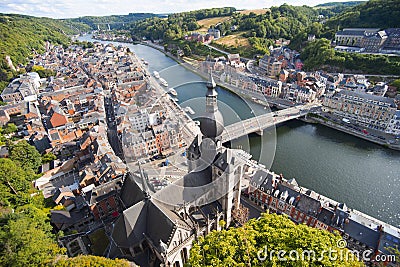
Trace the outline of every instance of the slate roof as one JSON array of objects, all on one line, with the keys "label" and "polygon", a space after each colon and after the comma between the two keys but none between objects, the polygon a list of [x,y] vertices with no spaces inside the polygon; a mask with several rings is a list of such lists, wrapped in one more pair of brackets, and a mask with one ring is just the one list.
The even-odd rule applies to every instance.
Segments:
[{"label": "slate roof", "polygon": [[51,222],[62,230],[81,221],[86,215],[86,213],[81,211],[73,211],[71,212],[63,210],[51,210]]},{"label": "slate roof", "polygon": [[276,189],[280,192],[278,196],[280,200],[285,201],[285,202],[290,204],[296,206],[298,200],[299,192],[296,191],[282,184],[278,184],[278,188]]},{"label": "slate roof", "polygon": [[251,178],[251,182],[250,182],[252,186],[257,188],[261,188],[262,185],[266,179],[269,174],[270,176],[270,173],[264,170],[260,169],[258,169]]},{"label": "slate roof", "polygon": [[128,173],[126,176],[122,187],[120,196],[125,208],[128,208],[136,204],[144,199],[144,195],[142,190],[136,182],[132,174]]},{"label": "slate roof", "polygon": [[31,142],[31,145],[33,142],[33,144],[38,151],[42,153],[43,152],[47,149],[51,148],[50,140],[49,139],[47,135],[44,136],[44,137],[40,139],[36,139]]},{"label": "slate roof", "polygon": [[296,208],[309,215],[316,217],[321,207],[321,202],[315,198],[314,199],[314,195],[315,193],[309,190],[310,191],[305,193],[307,194],[302,194],[298,202],[297,203]]},{"label": "slate roof", "polygon": [[380,236],[380,232],[378,231],[377,230],[377,226],[374,227],[370,227],[362,223],[362,219],[361,221],[358,215],[352,214],[351,213],[348,219],[348,223],[344,223],[344,231],[352,238],[368,246],[369,247],[374,249],[374,250],[378,248],[378,244]]},{"label": "slate roof", "polygon": [[338,91],[338,96],[344,96],[344,97],[348,96],[357,97],[374,101],[382,102],[390,104],[391,107],[396,107],[396,105],[394,101],[394,99],[385,97],[379,96],[363,93],[354,92],[354,91],[343,90],[339,92]]},{"label": "slate roof", "polygon": [[321,212],[318,215],[317,219],[327,225],[331,225],[334,221],[335,212],[330,209],[322,208]]},{"label": "slate roof", "polygon": [[118,192],[117,191],[121,189],[122,181],[122,176],[118,178],[116,178],[106,183],[100,185],[96,187],[92,190],[90,201],[90,205],[97,203],[102,200],[106,199],[110,196],[114,195]]},{"label": "slate roof", "polygon": [[364,36],[365,32],[365,30],[361,29],[360,30],[356,29],[352,30],[345,30],[339,31],[335,34],[337,35],[352,36]]},{"label": "slate roof", "polygon": [[153,198],[141,201],[123,212],[122,216],[116,221],[112,237],[117,246],[127,248],[134,246],[141,243],[145,238],[145,234],[154,244],[158,244],[160,240],[168,245],[171,241],[170,237],[171,237],[178,226],[189,227],[188,223],[184,221],[176,214],[159,202]]},{"label": "slate roof", "polygon": [[204,195],[208,193],[214,189],[214,184],[210,184],[212,180],[211,166],[210,166],[200,171],[193,171],[184,176],[155,194],[155,197],[159,200],[169,204],[171,206],[177,206],[181,205],[185,203],[193,203],[199,201]]}]

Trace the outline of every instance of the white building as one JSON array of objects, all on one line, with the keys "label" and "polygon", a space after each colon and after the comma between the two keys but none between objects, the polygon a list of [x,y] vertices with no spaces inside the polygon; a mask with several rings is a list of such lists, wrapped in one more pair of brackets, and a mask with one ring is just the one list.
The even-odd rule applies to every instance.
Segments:
[{"label": "white building", "polygon": [[146,109],[142,109],[135,113],[130,115],[129,118],[129,120],[131,124],[132,129],[142,132],[143,131],[149,126],[149,115]]},{"label": "white building", "polygon": [[37,96],[38,90],[40,86],[40,78],[38,74],[34,72],[22,74],[19,78],[15,79],[5,88],[1,94],[1,97],[4,102],[11,103],[18,103],[22,101],[31,102],[37,100]]},{"label": "white building", "polygon": [[392,135],[400,137],[400,110],[397,110],[395,114],[392,119],[391,119],[385,132]]}]

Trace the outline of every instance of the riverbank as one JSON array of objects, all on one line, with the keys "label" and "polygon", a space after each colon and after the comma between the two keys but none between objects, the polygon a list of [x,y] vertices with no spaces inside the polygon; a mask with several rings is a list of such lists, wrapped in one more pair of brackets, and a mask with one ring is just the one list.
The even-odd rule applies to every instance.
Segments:
[{"label": "riverbank", "polygon": [[[246,90],[242,90],[228,83],[222,82],[218,79],[214,80],[218,86],[235,94],[245,99],[251,100],[255,103],[265,106],[271,106],[271,104],[277,108],[282,109],[295,106],[288,101],[277,101],[273,99],[268,99],[263,95],[254,92],[250,92]],[[141,44],[155,49],[163,53],[188,70],[201,77],[207,80],[208,78],[208,74],[202,72],[191,64],[191,63],[175,56],[170,53],[165,51],[163,47],[152,43],[146,42],[141,42]]]},{"label": "riverbank", "polygon": [[353,130],[328,120],[325,120],[319,117],[313,116],[309,116],[306,121],[306,122],[313,121],[320,124],[328,127],[354,136],[365,140],[382,146],[386,148],[389,148],[395,150],[400,151],[400,146],[395,144],[391,144],[383,140],[378,139],[361,132]]}]

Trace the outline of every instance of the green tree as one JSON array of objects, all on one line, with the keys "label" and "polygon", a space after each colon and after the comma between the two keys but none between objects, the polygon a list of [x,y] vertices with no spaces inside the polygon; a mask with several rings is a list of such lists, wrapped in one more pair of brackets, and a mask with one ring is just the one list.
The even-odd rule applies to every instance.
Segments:
[{"label": "green tree", "polygon": [[50,162],[57,159],[57,158],[53,153],[49,152],[50,153],[47,153],[43,155],[42,156],[42,162],[43,164],[46,163]]},{"label": "green tree", "polygon": [[[305,225],[296,225],[288,218],[284,216],[273,214],[263,214],[261,218],[251,220],[242,227],[219,231],[214,231],[205,237],[201,237],[198,243],[195,242],[191,250],[189,261],[192,267],[209,266],[317,266],[335,266],[339,267],[348,266],[363,266],[362,263],[350,256],[347,260],[346,257],[329,258],[329,254],[323,252],[334,251],[338,253],[351,253],[346,249],[338,248],[337,243],[340,239],[340,237],[329,232],[309,227]],[[306,255],[309,250],[314,250],[316,257]],[[276,253],[282,250],[286,252],[284,255]],[[304,252],[305,257],[302,256]]]},{"label": "green tree", "polygon": [[19,163],[21,167],[25,169],[25,170],[30,169],[34,171],[35,172],[37,172],[38,168],[41,164],[42,162],[40,153],[36,150],[36,148],[27,143],[25,140],[23,140],[15,144],[13,144],[9,147],[10,153],[10,159],[14,161]]},{"label": "green tree", "polygon": [[309,34],[313,34],[318,37],[320,36],[322,31],[323,25],[321,23],[317,22],[313,22],[309,28],[308,31]]},{"label": "green tree", "polygon": [[30,189],[32,189],[31,183],[29,179],[29,174],[33,171],[27,171],[22,168],[10,159],[4,158],[0,158],[0,206],[7,206],[12,208],[29,203],[31,198],[28,193]]},{"label": "green tree", "polygon": [[314,69],[320,67],[325,64],[330,60],[332,60],[335,54],[334,48],[333,50],[330,45],[330,41],[324,38],[320,39],[318,39],[313,42],[309,42],[302,52],[301,57],[304,61],[305,67],[307,69]]},{"label": "green tree", "polygon": [[2,218],[2,225],[0,228],[0,262],[2,266],[43,266],[51,263],[56,256],[65,253],[65,250],[59,247],[55,241],[54,237],[51,232],[51,227],[47,220],[47,216],[46,212],[33,206],[29,205],[21,208],[15,213]]},{"label": "green tree", "polygon": [[[40,53],[44,52],[44,45],[46,41],[48,41],[55,45],[60,44],[65,45],[69,43],[70,39],[66,34],[72,34],[72,30],[67,24],[60,20],[45,18],[37,18],[23,15],[11,14],[0,14],[0,50],[2,54],[0,56],[0,69],[7,69],[3,72],[10,78],[15,76],[9,68],[4,68],[5,56],[9,55],[15,67],[20,63],[26,63],[31,55],[33,50],[36,52]],[[0,80],[4,80],[1,76],[0,74]]]},{"label": "green tree", "polygon": [[92,266],[113,267],[127,267],[132,266],[128,261],[119,259],[111,260],[113,259],[108,259],[103,257],[95,256],[87,255],[89,256],[81,256],[83,255],[71,258],[63,258],[55,262],[52,266],[57,267],[72,267],[79,266],[83,267],[88,266]]},{"label": "green tree", "polygon": [[34,65],[31,70],[33,72],[37,72],[40,77],[43,78],[48,78],[52,76],[55,76],[55,72],[54,71],[49,69],[45,69],[44,67],[36,65]]},{"label": "green tree", "polygon": [[185,55],[188,56],[192,54],[192,51],[189,45],[187,43],[184,47],[183,45],[183,50]]},{"label": "green tree", "polygon": [[16,125],[13,123],[9,123],[5,126],[3,126],[3,133],[5,134],[9,134],[14,133],[18,130]]},{"label": "green tree", "polygon": [[397,92],[398,90],[400,93],[400,79],[397,79],[395,80],[389,85],[393,86],[397,88]]},{"label": "green tree", "polygon": [[256,31],[257,37],[264,38],[266,35],[266,28],[262,23],[257,29],[256,27]]}]

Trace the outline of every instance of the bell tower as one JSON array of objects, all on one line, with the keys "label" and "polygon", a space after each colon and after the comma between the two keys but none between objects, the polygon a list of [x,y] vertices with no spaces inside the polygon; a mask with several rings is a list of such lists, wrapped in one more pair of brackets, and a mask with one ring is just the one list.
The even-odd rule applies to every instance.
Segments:
[{"label": "bell tower", "polygon": [[207,87],[206,98],[206,108],[205,112],[200,119],[200,130],[203,135],[203,139],[205,138],[209,138],[216,142],[219,138],[222,133],[224,128],[224,124],[223,117],[218,108],[217,98],[218,94],[215,89],[216,85],[213,77],[211,72],[210,72],[208,81],[206,87]]},{"label": "bell tower", "polygon": [[190,172],[196,169],[203,169],[213,164],[217,151],[220,145],[219,140],[224,128],[224,124],[222,115],[218,109],[218,105],[217,98],[218,94],[215,89],[216,85],[211,72],[210,72],[208,81],[206,85],[207,89],[206,95],[206,104],[205,111],[199,119],[200,123],[200,129],[202,134],[202,138],[197,135],[187,150],[188,170]]}]

